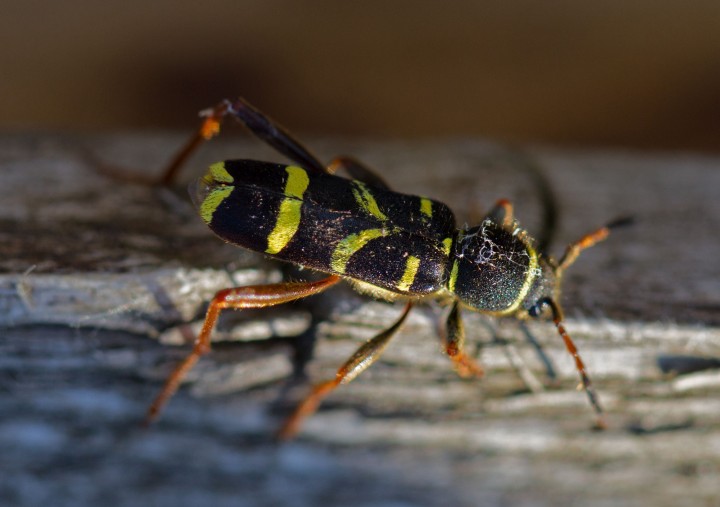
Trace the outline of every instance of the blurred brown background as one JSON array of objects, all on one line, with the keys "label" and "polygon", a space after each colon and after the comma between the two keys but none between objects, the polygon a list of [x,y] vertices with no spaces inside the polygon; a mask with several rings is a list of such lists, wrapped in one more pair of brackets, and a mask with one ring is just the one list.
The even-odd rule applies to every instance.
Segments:
[{"label": "blurred brown background", "polygon": [[679,2],[666,0],[628,0],[620,2],[562,1],[540,2],[536,0],[473,2],[389,1],[365,0],[361,2],[232,0],[128,2],[67,1],[4,2],[0,24],[0,129],[89,129],[187,128],[195,124],[194,113],[224,97],[244,96],[296,132],[380,137],[481,136],[516,142],[540,141],[552,144],[720,151],[720,1]]}]

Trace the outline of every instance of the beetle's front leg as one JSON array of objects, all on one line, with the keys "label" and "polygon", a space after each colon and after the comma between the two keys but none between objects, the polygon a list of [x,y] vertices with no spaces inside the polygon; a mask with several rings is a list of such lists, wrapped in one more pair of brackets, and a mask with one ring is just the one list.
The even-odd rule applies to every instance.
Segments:
[{"label": "beetle's front leg", "polygon": [[500,199],[495,204],[488,214],[487,217],[495,223],[507,228],[513,224],[514,218],[514,210],[513,205],[508,199]]},{"label": "beetle's front leg", "polygon": [[464,352],[465,332],[463,323],[460,315],[459,302],[454,302],[446,322],[445,335],[444,339],[445,345],[445,351],[455,366],[457,372],[461,377],[466,378],[474,376],[479,377],[483,376],[484,372],[483,368],[471,357]]}]

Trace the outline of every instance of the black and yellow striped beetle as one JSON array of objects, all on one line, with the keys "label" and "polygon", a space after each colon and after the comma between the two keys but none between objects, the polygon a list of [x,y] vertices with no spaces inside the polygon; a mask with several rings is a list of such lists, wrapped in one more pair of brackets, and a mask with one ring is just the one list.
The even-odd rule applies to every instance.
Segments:
[{"label": "black and yellow striped beetle", "polygon": [[[217,134],[223,117],[233,115],[259,137],[295,163],[290,165],[250,160],[231,160],[213,164],[194,186],[191,195],[204,222],[224,241],[329,275],[321,280],[232,288],[219,291],[209,304],[205,320],[191,353],[171,375],[148,411],[148,422],[154,420],[198,358],[209,351],[211,333],[222,309],[263,308],[315,295],[344,280],[378,299],[407,301],[403,313],[394,324],[362,345],[338,370],[334,378],[317,384],[283,425],[279,435],[285,439],[296,433],[303,419],[314,412],[322,399],[340,385],[351,381],[375,361],[404,322],[415,301],[429,297],[452,303],[445,326],[444,349],[461,376],[482,376],[482,367],[462,350],[465,336],[460,308],[497,316],[540,317],[546,308],[575,363],[584,388],[595,411],[599,427],[604,425],[601,406],[580,356],[564,326],[562,310],[557,300],[563,271],[574,262],[581,251],[606,238],[613,224],[600,228],[568,246],[560,261],[539,254],[532,240],[513,217],[512,203],[501,199],[478,226],[457,230],[453,213],[447,205],[432,199],[394,192],[376,173],[352,158],[340,157],[325,166],[285,130],[241,98],[233,102],[225,101],[205,113],[205,121],[164,173],[163,183],[171,182],[182,163],[199,144]],[[348,171],[352,180],[333,175],[340,168]]]}]

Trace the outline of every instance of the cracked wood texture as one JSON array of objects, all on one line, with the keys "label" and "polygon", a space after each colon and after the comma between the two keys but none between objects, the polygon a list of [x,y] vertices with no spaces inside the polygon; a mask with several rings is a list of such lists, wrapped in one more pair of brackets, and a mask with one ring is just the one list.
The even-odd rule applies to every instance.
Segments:
[{"label": "cracked wood texture", "polygon": [[[353,154],[379,170],[395,189],[440,199],[456,210],[459,223],[474,222],[501,196],[514,201],[518,219],[532,233],[541,228],[541,201],[531,171],[540,170],[553,190],[559,210],[553,252],[560,254],[565,244],[618,216],[634,216],[636,222],[585,253],[566,275],[563,297],[569,331],[580,349],[608,413],[608,431],[592,432],[592,413],[578,385],[573,363],[551,323],[488,319],[465,311],[469,347],[488,371],[483,381],[460,380],[441,351],[436,331],[447,309],[430,304],[416,309],[380,361],[354,382],[333,393],[294,441],[277,445],[272,434],[311,381],[328,378],[357,346],[399,316],[401,305],[374,302],[340,286],[317,298],[264,311],[234,312],[222,318],[213,352],[202,360],[154,427],[141,429],[143,414],[170,369],[187,351],[207,301],[218,288],[305,276],[220,242],[200,222],[184,193],[132,184],[108,175],[107,163],[126,168],[119,172],[155,174],[182,139],[176,135],[60,136],[5,135],[0,140],[0,307],[0,504],[17,506],[258,505],[441,506],[559,505],[634,506],[718,505],[720,461],[720,242],[720,159],[693,155],[563,151],[535,148],[517,151],[478,141],[404,143],[319,140],[309,143],[320,155]],[[282,159],[258,143],[225,138],[206,147],[183,172],[187,180],[199,175],[209,162],[229,158]]]}]

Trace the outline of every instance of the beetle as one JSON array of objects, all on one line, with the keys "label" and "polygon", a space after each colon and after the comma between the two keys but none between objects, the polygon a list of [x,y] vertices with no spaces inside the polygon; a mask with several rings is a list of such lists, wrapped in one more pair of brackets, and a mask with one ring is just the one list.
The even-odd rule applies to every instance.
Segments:
[{"label": "beetle", "polygon": [[[434,199],[394,192],[379,175],[355,159],[340,156],[326,166],[286,130],[241,98],[232,102],[227,100],[204,112],[204,122],[169,165],[160,182],[170,183],[185,160],[202,142],[218,134],[224,117],[232,115],[262,140],[293,161],[292,165],[251,160],[230,160],[214,163],[192,187],[191,196],[202,219],[217,236],[229,243],[328,275],[319,280],[230,288],[219,291],[210,302],[202,328],[188,357],[175,368],[149,409],[146,422],[153,421],[198,359],[209,351],[212,331],[221,312],[226,309],[264,308],[315,295],[345,279],[358,290],[379,299],[406,301],[402,315],[388,328],[364,343],[337,371],[335,377],[315,385],[278,432],[281,438],[288,438],[297,433],[303,420],[315,411],[324,397],[341,385],[350,382],[376,361],[406,319],[414,304],[422,299],[439,299],[451,305],[445,325],[444,350],[462,377],[481,376],[484,369],[464,350],[465,333],[460,311],[464,309],[501,317],[529,318],[549,315],[573,359],[599,427],[604,427],[603,411],[584,364],[563,323],[563,312],[558,300],[562,276],[582,251],[605,239],[611,229],[625,221],[615,221],[588,234],[568,246],[559,261],[540,253],[532,239],[514,218],[512,203],[500,199],[478,226],[457,228],[452,210],[446,205]],[[350,175],[350,179],[334,175],[341,168]]]}]

